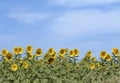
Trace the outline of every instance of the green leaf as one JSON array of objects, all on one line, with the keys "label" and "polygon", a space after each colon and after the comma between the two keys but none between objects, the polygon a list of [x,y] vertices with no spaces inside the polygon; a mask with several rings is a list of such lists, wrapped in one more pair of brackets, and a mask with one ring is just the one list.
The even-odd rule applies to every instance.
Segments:
[{"label": "green leaf", "polygon": [[30,83],[30,80],[28,79],[25,80],[26,83]]},{"label": "green leaf", "polygon": [[43,79],[42,82],[43,83],[48,83],[48,80],[47,79]]},{"label": "green leaf", "polygon": [[[32,82],[35,83],[39,83],[39,79],[36,79]],[[43,83],[44,83],[44,82],[43,81]]]},{"label": "green leaf", "polygon": [[56,83],[62,83],[62,79],[58,78],[56,81]]}]

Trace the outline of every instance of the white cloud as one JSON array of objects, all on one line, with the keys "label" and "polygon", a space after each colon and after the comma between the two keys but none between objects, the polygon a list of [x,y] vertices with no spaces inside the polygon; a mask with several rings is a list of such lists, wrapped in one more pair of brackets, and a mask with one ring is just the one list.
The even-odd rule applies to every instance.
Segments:
[{"label": "white cloud", "polygon": [[37,22],[46,20],[48,17],[48,15],[43,13],[12,13],[8,14],[8,17],[18,21],[30,24],[32,23],[32,24]]},{"label": "white cloud", "polygon": [[77,36],[94,35],[98,34],[113,33],[119,33],[120,31],[120,11],[118,10],[111,11],[107,12],[103,12],[96,10],[86,10],[82,11],[72,11],[66,12],[66,13],[55,20],[54,21],[54,22],[51,27],[52,27],[53,32],[57,35],[63,38],[63,37],[66,38]]},{"label": "white cloud", "polygon": [[63,5],[71,7],[79,6],[90,5],[94,5],[107,4],[116,2],[120,2],[120,0],[52,0],[51,3],[58,5]]}]

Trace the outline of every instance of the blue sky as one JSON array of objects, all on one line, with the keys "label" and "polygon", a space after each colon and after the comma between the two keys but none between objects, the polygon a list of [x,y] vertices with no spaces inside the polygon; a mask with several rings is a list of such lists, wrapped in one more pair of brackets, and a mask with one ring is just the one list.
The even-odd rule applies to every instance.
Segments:
[{"label": "blue sky", "polygon": [[85,53],[89,50],[93,51],[93,55],[97,57],[99,56],[100,51],[105,50],[109,53],[111,53],[111,49],[114,47],[120,48],[120,1],[118,0],[18,0],[1,0],[0,3],[0,50],[4,48],[6,48],[11,51],[13,47],[17,46],[21,46],[25,48],[28,45],[32,45],[35,49],[39,47],[42,48],[44,53],[51,47],[55,48],[57,52],[60,48],[66,48],[66,47],[70,49],[77,48],[80,50],[80,58],[84,56]]}]

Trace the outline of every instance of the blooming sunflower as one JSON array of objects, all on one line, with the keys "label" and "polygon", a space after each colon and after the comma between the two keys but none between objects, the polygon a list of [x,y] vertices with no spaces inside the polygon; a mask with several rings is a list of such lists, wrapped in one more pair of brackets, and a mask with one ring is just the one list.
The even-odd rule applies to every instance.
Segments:
[{"label": "blooming sunflower", "polygon": [[5,59],[8,61],[11,61],[12,59],[13,54],[10,52],[8,52],[6,56],[5,55]]},{"label": "blooming sunflower", "polygon": [[109,55],[111,54],[106,54],[105,60],[108,61],[109,61],[113,58]]},{"label": "blooming sunflower", "polygon": [[56,56],[56,52],[55,51],[53,55],[49,55],[53,58],[56,58],[57,54]]},{"label": "blooming sunflower", "polygon": [[55,50],[53,49],[55,48],[49,48],[48,53],[51,55],[53,55]]},{"label": "blooming sunflower", "polygon": [[95,64],[93,63],[90,64],[90,69],[94,69],[95,68]]},{"label": "blooming sunflower", "polygon": [[117,48],[112,48],[112,52],[114,56],[119,56],[119,49]]},{"label": "blooming sunflower", "polygon": [[18,68],[17,64],[14,63],[11,67],[12,72],[13,71],[16,71]]},{"label": "blooming sunflower", "polygon": [[66,50],[62,48],[61,50],[60,48],[59,55],[62,59],[66,53]]},{"label": "blooming sunflower", "polygon": [[49,58],[48,61],[49,64],[53,64],[55,59],[53,58]]},{"label": "blooming sunflower", "polygon": [[41,56],[42,54],[42,50],[43,49],[40,48],[36,49],[35,55],[37,56]]},{"label": "blooming sunflower", "polygon": [[74,53],[74,56],[78,56],[79,54],[79,50],[77,49],[73,49]]},{"label": "blooming sunflower", "polygon": [[28,63],[27,62],[23,62],[23,66],[24,68],[28,68]]},{"label": "blooming sunflower", "polygon": [[3,55],[1,56],[6,56],[8,54],[8,50],[6,49],[2,49],[1,54]]},{"label": "blooming sunflower", "polygon": [[31,47],[30,45],[26,47],[26,52],[28,53],[32,53],[33,50],[32,45]]},{"label": "blooming sunflower", "polygon": [[101,51],[100,56],[101,58],[105,59],[107,53],[105,52],[107,51]]},{"label": "blooming sunflower", "polygon": [[72,50],[69,51],[69,56],[72,57],[74,57],[74,51]]},{"label": "blooming sunflower", "polygon": [[32,53],[31,53],[29,54],[28,55],[28,59],[30,59],[30,60],[34,58],[32,57],[34,57]]},{"label": "blooming sunflower", "polygon": [[18,53],[18,49],[19,48],[15,47],[13,49],[14,54],[17,55],[18,55],[19,51]]},{"label": "blooming sunflower", "polygon": [[92,57],[92,51],[89,50],[86,55],[86,58],[90,59],[88,58]]},{"label": "blooming sunflower", "polygon": [[22,54],[24,50],[22,47],[18,47],[17,49],[19,54]]}]

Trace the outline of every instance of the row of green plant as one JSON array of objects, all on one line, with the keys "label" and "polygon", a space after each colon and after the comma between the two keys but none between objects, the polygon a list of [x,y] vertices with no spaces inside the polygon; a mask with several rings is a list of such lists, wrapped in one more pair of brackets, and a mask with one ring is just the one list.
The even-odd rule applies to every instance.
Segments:
[{"label": "row of green plant", "polygon": [[[96,58],[97,57],[92,56],[92,52],[90,51],[88,51],[82,59],[83,60],[78,61],[78,56],[80,56],[80,53],[78,49],[74,49],[70,50],[67,48],[61,48],[58,53],[53,49],[55,48],[49,48],[47,52],[44,55],[41,48],[37,48],[34,54],[33,51],[33,47],[31,46],[27,46],[25,50],[21,47],[17,47],[13,48],[13,52],[9,52],[7,49],[3,49],[1,50],[0,73],[0,83],[108,83],[116,83],[120,81],[120,57],[119,49],[117,48],[113,48],[112,50],[112,54],[109,54],[105,51],[104,50],[99,53],[100,57],[98,61]],[[24,56],[24,57],[22,56],[23,54]]]}]

